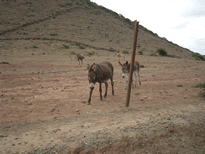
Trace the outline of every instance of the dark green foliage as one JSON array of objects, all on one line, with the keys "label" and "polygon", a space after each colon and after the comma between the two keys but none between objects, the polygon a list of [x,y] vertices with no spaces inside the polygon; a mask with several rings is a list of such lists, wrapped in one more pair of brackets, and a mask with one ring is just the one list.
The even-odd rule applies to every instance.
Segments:
[{"label": "dark green foliage", "polygon": [[94,7],[94,3],[89,1],[87,1],[88,6],[90,7]]},{"label": "dark green foliage", "polygon": [[205,60],[203,56],[198,53],[192,53],[192,57],[193,57],[197,60],[203,60],[204,61]]},{"label": "dark green foliage", "polygon": [[139,54],[142,55],[143,55],[143,52],[142,51],[138,51]]},{"label": "dark green foliage", "polygon": [[129,54],[129,51],[122,51],[123,54]]},{"label": "dark green foliage", "polygon": [[167,53],[164,49],[160,48],[158,50],[157,48],[157,53],[158,51],[159,55],[163,56],[167,56]]},{"label": "dark green foliage", "polygon": [[111,47],[110,47],[109,51],[113,52],[117,51]]},{"label": "dark green foliage", "polygon": [[78,47],[81,49],[85,49],[85,47],[80,45]]},{"label": "dark green foliage", "polygon": [[68,49],[69,49],[69,46],[62,44],[63,46],[63,48]]},{"label": "dark green foliage", "polygon": [[51,33],[49,35],[53,36],[57,36],[59,35],[55,33]]},{"label": "dark green foliage", "polygon": [[204,83],[200,83],[193,87],[198,88],[203,88],[199,93],[199,95],[205,98],[205,81]]},{"label": "dark green foliage", "polygon": [[39,48],[37,46],[33,45],[33,48]]},{"label": "dark green foliage", "polygon": [[198,88],[205,88],[205,81],[204,83],[200,83],[193,87]]}]

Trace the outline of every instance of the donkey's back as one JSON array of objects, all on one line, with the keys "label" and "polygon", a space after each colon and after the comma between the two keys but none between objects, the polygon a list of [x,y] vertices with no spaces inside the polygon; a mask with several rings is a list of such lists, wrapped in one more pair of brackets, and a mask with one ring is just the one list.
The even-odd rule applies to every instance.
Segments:
[{"label": "donkey's back", "polygon": [[104,73],[107,73],[105,72],[110,73],[111,73],[112,77],[113,76],[113,72],[114,70],[113,66],[110,62],[106,61],[102,62],[98,64],[101,68]]}]

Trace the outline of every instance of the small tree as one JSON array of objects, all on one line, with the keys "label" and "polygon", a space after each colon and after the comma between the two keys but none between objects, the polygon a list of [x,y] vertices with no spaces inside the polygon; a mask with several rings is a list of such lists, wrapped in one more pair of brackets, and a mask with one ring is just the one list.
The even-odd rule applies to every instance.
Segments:
[{"label": "small tree", "polygon": [[164,49],[160,48],[158,50],[157,48],[157,53],[158,51],[159,55],[163,56],[167,56],[167,53]]}]

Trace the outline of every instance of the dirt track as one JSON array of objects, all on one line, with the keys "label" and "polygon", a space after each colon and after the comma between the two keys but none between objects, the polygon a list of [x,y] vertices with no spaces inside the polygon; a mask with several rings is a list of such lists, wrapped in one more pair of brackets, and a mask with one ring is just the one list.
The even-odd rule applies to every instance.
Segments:
[{"label": "dirt track", "polygon": [[[172,58],[161,57],[141,56],[137,55],[136,58],[146,68],[141,68],[141,86],[137,85],[132,91],[129,108],[124,108],[126,95],[125,86],[125,80],[121,78],[121,68],[111,52],[108,57],[107,51],[99,51],[100,54],[85,58],[83,66],[79,66],[77,61],[66,54],[57,53],[46,55],[40,54],[31,55],[31,53],[15,52],[13,54],[7,53],[2,53],[0,61],[10,62],[7,64],[0,64],[0,116],[1,120],[0,131],[0,153],[19,153],[27,151],[29,153],[68,153],[69,151],[75,153],[102,153],[104,152],[111,153],[205,153],[205,129],[204,121],[205,119],[204,100],[198,96],[200,89],[192,87],[205,81],[205,63],[192,60],[187,60]],[[108,60],[112,62],[114,66],[114,83],[115,96],[111,96],[110,83],[109,81],[108,97],[101,102],[97,85],[92,96],[91,105],[87,105],[89,90],[86,67],[87,63],[97,62]],[[126,59],[131,59],[127,55]]]}]

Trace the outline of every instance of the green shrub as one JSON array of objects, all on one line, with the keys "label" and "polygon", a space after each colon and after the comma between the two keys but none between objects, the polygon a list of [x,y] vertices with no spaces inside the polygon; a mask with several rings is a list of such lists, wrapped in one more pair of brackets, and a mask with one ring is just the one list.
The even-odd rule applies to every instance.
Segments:
[{"label": "green shrub", "polygon": [[87,55],[91,56],[89,55],[94,55],[94,52],[87,52]]},{"label": "green shrub", "polygon": [[205,88],[205,81],[204,83],[200,83],[193,87],[198,88]]},{"label": "green shrub", "polygon": [[157,53],[158,51],[159,55],[163,56],[167,56],[167,53],[164,49],[160,48],[158,50],[157,48]]},{"label": "green shrub", "polygon": [[55,33],[51,33],[49,35],[53,36],[57,36],[59,35]]},{"label": "green shrub", "polygon": [[122,51],[123,54],[129,54],[129,51]]},{"label": "green shrub", "polygon": [[85,49],[85,47],[80,45],[78,47],[81,49]]},{"label": "green shrub", "polygon": [[62,44],[63,46],[63,48],[68,49],[69,49],[69,46]]},{"label": "green shrub", "polygon": [[142,51],[138,51],[139,54],[142,55],[143,55],[143,52]]},{"label": "green shrub", "polygon": [[197,60],[203,60],[204,61],[205,60],[203,56],[198,53],[192,53],[192,57],[194,57],[196,61]]},{"label": "green shrub", "polygon": [[111,47],[110,47],[109,51],[113,52],[117,51]]},{"label": "green shrub", "polygon": [[199,96],[201,96],[205,98],[205,81],[204,83],[200,83],[193,87],[198,88],[204,88],[199,92]]},{"label": "green shrub", "polygon": [[88,1],[87,2],[88,6],[90,7],[94,7],[93,3],[94,4],[95,3]]},{"label": "green shrub", "polygon": [[39,48],[37,46],[33,45],[33,48]]}]

